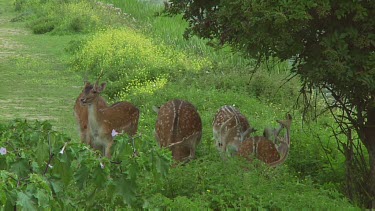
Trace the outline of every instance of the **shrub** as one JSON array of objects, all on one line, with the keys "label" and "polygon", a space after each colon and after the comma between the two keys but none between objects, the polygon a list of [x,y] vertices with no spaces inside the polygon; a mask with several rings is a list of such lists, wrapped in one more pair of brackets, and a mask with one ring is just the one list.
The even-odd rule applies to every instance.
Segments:
[{"label": "shrub", "polygon": [[287,167],[283,166],[278,168],[270,168],[259,162],[255,162],[251,164],[244,160],[235,158],[224,161],[221,160],[219,156],[213,153],[203,158],[195,160],[187,165],[173,168],[167,178],[167,182],[158,194],[158,198],[151,197],[147,202],[148,207],[156,207],[165,209],[178,208],[180,209],[189,206],[200,208],[217,210],[226,209],[241,209],[245,208],[262,209],[289,209],[298,210],[306,208],[311,209],[327,209],[350,208],[351,206],[344,198],[343,196],[335,191],[319,188],[315,188],[310,179],[301,180],[294,177],[289,173]]},{"label": "shrub", "polygon": [[147,137],[141,141],[137,139],[135,145],[139,156],[135,156],[130,143],[130,139],[124,136],[116,137],[116,143],[113,148],[112,164],[108,159],[99,157],[98,153],[81,144],[73,141],[65,135],[53,130],[51,123],[38,121],[31,123],[19,119],[6,125],[0,125],[0,179],[5,182],[0,183],[0,209],[8,210],[20,207],[26,210],[49,209],[101,209],[105,208],[114,209],[121,207],[136,207],[138,202],[143,200],[139,187],[140,181],[157,184],[162,182],[168,171],[171,158],[170,152],[162,150],[152,141],[148,141]]},{"label": "shrub", "polygon": [[95,31],[102,28],[124,24],[131,25],[132,19],[128,18],[123,14],[113,12],[114,8],[108,7],[103,4],[96,3],[95,1],[89,0],[84,0],[80,1],[76,0],[56,1],[34,0],[24,1],[26,0],[15,0],[14,6],[16,10],[29,14],[27,25],[31,28],[34,33],[39,34],[50,32],[54,34],[59,34],[86,33]]},{"label": "shrub", "polygon": [[72,63],[75,70],[86,72],[91,75],[98,75],[101,70],[104,70],[104,80],[110,83],[108,93],[110,97],[115,97],[121,92],[128,92],[139,88],[138,92],[150,92],[161,87],[169,81],[174,79],[183,72],[199,72],[206,68],[210,68],[210,62],[204,58],[197,58],[189,56],[181,52],[175,51],[168,48],[162,44],[155,44],[153,40],[129,28],[117,29],[102,30],[91,37],[87,41],[76,55]]}]

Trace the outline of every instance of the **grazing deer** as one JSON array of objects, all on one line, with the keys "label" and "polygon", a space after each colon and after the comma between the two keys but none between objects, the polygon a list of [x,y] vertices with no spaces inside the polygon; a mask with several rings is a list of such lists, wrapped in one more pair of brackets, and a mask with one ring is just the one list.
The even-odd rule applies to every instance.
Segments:
[{"label": "grazing deer", "polygon": [[[86,82],[85,87],[77,98],[75,102],[74,109],[74,114],[79,127],[80,136],[82,142],[87,144],[93,147],[92,145],[92,141],[90,137],[90,134],[88,124],[88,107],[83,105],[82,106],[81,98],[84,96],[85,92],[89,92],[93,87],[90,83]],[[100,96],[98,98],[98,107],[99,109],[107,107],[107,105],[104,99]]]},{"label": "grazing deer", "polygon": [[195,107],[191,103],[184,101],[175,99],[177,100],[172,100],[160,107],[160,109],[154,107],[154,109],[158,114],[155,131],[155,135],[158,142],[161,147],[167,147],[171,149],[174,160],[178,161],[182,161],[194,159],[196,147],[200,142],[202,135],[202,124],[201,119]]},{"label": "grazing deer", "polygon": [[251,133],[257,131],[251,127],[248,121],[244,115],[240,113],[237,109],[232,106],[227,105],[220,108],[214,118],[213,123],[213,135],[215,140],[215,144],[217,148],[220,152],[228,153],[232,155],[233,153],[237,153],[239,144]]},{"label": "grazing deer", "polygon": [[[290,127],[292,122],[292,118],[289,113],[286,120],[276,120],[280,124],[280,128],[276,130],[272,130],[275,134],[275,138],[280,142],[279,146],[274,143],[274,141],[270,140],[264,136],[259,136],[251,137],[247,139],[239,145],[239,149],[238,154],[243,157],[252,162],[252,158],[255,157],[268,165],[272,167],[280,165],[285,162],[289,153],[290,145]],[[285,138],[279,137],[279,134],[283,128],[286,128],[286,133]],[[270,132],[265,131],[266,136]]]},{"label": "grazing deer", "polygon": [[88,123],[90,135],[94,148],[103,147],[103,152],[106,157],[111,158],[110,149],[113,143],[112,131],[114,130],[120,133],[126,133],[131,136],[135,135],[137,131],[139,118],[139,109],[135,107],[135,106],[128,102],[119,102],[114,104],[110,106],[100,107],[100,98],[99,94],[105,89],[107,83],[103,83],[99,86],[97,81],[91,89],[88,82],[85,87],[85,91],[81,101],[83,105],[87,105],[88,109]]}]

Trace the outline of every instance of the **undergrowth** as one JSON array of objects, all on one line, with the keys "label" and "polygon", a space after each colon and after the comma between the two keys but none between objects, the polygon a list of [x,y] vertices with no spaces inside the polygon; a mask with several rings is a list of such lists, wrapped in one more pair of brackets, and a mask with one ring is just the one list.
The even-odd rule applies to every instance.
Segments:
[{"label": "undergrowth", "polygon": [[135,144],[138,156],[134,156],[134,151],[127,137],[116,137],[116,144],[113,150],[113,158],[111,162],[90,149],[86,146],[71,140],[63,134],[52,130],[52,125],[47,122],[17,120],[6,125],[0,124],[0,178],[6,182],[0,183],[0,207],[6,210],[13,209],[16,205],[28,210],[45,209],[117,209],[122,208],[171,209],[198,208],[202,209],[254,208],[277,209],[300,209],[305,208],[326,209],[348,208],[352,206],[336,191],[316,188],[310,179],[301,180],[291,175],[286,165],[280,168],[270,168],[259,162],[250,163],[241,159],[230,159],[222,162],[218,153],[211,153],[187,164],[170,169],[171,153],[158,147],[146,136],[137,137]]}]

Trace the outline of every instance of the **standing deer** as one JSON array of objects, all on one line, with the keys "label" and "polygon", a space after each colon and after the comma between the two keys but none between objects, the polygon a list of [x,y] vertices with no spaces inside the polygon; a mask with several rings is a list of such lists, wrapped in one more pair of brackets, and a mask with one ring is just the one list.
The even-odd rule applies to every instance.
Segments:
[{"label": "standing deer", "polygon": [[[75,102],[74,109],[74,114],[79,127],[80,136],[82,142],[87,144],[93,147],[91,138],[90,137],[90,133],[88,125],[88,107],[83,105],[80,99],[84,96],[85,92],[89,92],[93,87],[90,83],[86,82],[85,87],[77,98]],[[98,98],[98,108],[101,109],[107,107],[107,105],[104,99],[100,96]]]},{"label": "standing deer", "polygon": [[202,135],[202,124],[201,119],[195,107],[191,103],[184,101],[175,99],[168,102],[162,106],[158,109],[154,107],[154,109],[158,114],[156,125],[155,134],[156,138],[159,143],[161,147],[167,147],[171,149],[174,160],[179,161],[183,161],[187,160],[194,159],[196,147],[200,142]]},{"label": "standing deer", "polygon": [[[252,162],[252,158],[255,157],[268,165],[272,167],[280,165],[285,162],[289,153],[290,145],[290,127],[292,122],[292,118],[289,113],[286,120],[276,120],[280,124],[280,128],[276,130],[272,130],[275,132],[275,138],[280,142],[280,146],[277,145],[267,137],[263,136],[259,136],[251,137],[247,139],[239,145],[239,149],[238,154],[243,157]],[[286,128],[286,133],[285,138],[279,137],[279,134],[283,128]],[[269,134],[266,130],[264,134]]]},{"label": "standing deer", "polygon": [[87,105],[88,109],[88,123],[90,135],[94,148],[103,147],[103,152],[105,156],[111,158],[110,149],[113,143],[112,131],[114,130],[121,133],[126,133],[131,136],[135,135],[137,131],[139,118],[139,109],[135,107],[135,106],[128,102],[119,102],[112,105],[108,107],[108,106],[100,107],[100,98],[99,94],[105,89],[107,83],[103,83],[99,86],[97,81],[91,89],[89,83],[87,83],[84,90],[85,90],[83,97],[81,99],[82,105]]},{"label": "standing deer", "polygon": [[213,135],[215,140],[215,144],[217,148],[220,152],[228,153],[233,155],[233,153],[237,153],[239,144],[251,133],[257,131],[251,127],[246,117],[242,114],[237,109],[232,106],[227,105],[220,108],[214,118],[213,123]]}]

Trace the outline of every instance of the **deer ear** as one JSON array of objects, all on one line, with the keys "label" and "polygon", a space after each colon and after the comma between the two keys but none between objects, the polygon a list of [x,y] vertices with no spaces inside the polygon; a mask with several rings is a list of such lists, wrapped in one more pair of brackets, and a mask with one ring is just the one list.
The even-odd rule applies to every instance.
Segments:
[{"label": "deer ear", "polygon": [[100,92],[104,91],[106,87],[106,83],[102,83],[101,86],[100,86],[98,91]]},{"label": "deer ear", "polygon": [[159,111],[160,107],[154,106],[152,107],[153,111],[155,111],[157,114]]},{"label": "deer ear", "polygon": [[241,138],[240,142],[241,140],[241,142],[244,141],[247,135],[256,131],[254,128],[250,127],[247,129],[247,130],[240,134]]}]

